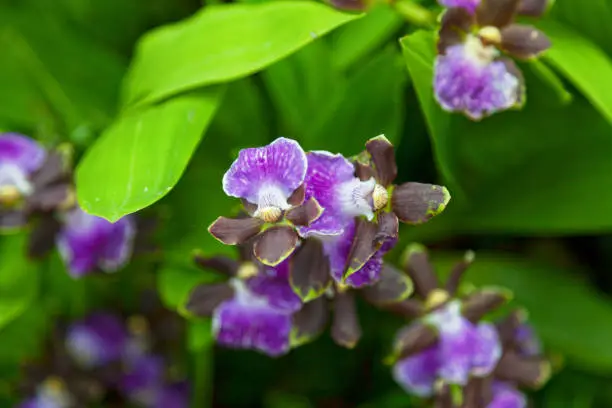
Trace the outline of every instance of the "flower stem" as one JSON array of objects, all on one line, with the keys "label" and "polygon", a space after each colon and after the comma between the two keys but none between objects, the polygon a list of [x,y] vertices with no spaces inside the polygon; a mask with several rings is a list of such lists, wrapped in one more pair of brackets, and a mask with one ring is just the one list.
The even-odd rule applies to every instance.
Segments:
[{"label": "flower stem", "polygon": [[390,5],[408,22],[416,26],[424,28],[434,28],[436,24],[436,19],[435,14],[428,9],[418,4],[411,0],[391,0]]}]

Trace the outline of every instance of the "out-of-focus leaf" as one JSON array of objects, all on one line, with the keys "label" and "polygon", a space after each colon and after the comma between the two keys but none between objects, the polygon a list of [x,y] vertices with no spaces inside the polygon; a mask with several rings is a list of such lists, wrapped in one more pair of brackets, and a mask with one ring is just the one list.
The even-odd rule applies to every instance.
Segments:
[{"label": "out-of-focus leaf", "polygon": [[263,406],[266,408],[312,408],[313,404],[304,396],[294,395],[277,391],[267,394]]},{"label": "out-of-focus leaf", "polygon": [[366,63],[358,68],[347,80],[345,91],[339,95],[334,108],[320,113],[323,117],[318,128],[314,129],[311,135],[305,136],[303,140],[305,148],[314,149],[324,149],[333,152],[341,152],[345,154],[356,154],[364,149],[364,145],[367,140],[383,133],[393,143],[398,142],[403,123],[405,85],[407,77],[399,54],[394,47],[389,47],[376,54]]},{"label": "out-of-focus leaf", "polygon": [[316,41],[287,58],[281,60],[261,73],[272,100],[281,117],[282,134],[291,135],[290,137],[307,139],[315,127],[320,125],[321,120],[325,113],[335,109],[338,100],[344,93],[346,85],[346,79],[332,64],[333,53],[328,44],[322,41]]},{"label": "out-of-focus leaf", "polygon": [[364,59],[371,52],[384,46],[385,42],[401,27],[404,22],[400,15],[394,10],[386,4],[381,4],[368,12],[366,16],[360,19],[345,25],[332,33],[330,40],[333,46],[333,62],[336,68],[340,71],[345,71]]},{"label": "out-of-focus leaf", "polygon": [[415,234],[436,232],[499,231],[517,233],[575,233],[612,228],[612,214],[609,210],[612,202],[612,166],[609,124],[580,96],[575,97],[573,103],[566,106],[553,106],[542,98],[544,84],[527,69],[524,73],[526,78],[528,98],[525,108],[521,112],[511,111],[497,114],[478,123],[470,121],[459,114],[453,115],[443,112],[434,99],[432,85],[434,50],[433,36],[422,31],[402,39],[406,61],[428,124],[437,164],[453,197],[453,203],[445,214],[424,226],[413,230]]},{"label": "out-of-focus leaf", "polygon": [[194,267],[185,267],[181,265],[175,265],[168,263],[157,272],[157,286],[163,302],[169,308],[183,312],[182,307],[186,301],[188,295],[193,287],[200,283],[208,282],[215,278],[213,275],[207,274],[200,270]]},{"label": "out-of-focus leaf", "polygon": [[[507,254],[478,252],[464,279],[476,285],[494,285],[506,287],[514,292],[514,303],[518,306],[523,306],[528,310],[530,319],[546,346],[565,355],[572,364],[593,371],[612,372],[612,326],[601,323],[612,320],[612,302],[569,271],[548,265],[534,262]],[[462,258],[463,254],[436,253],[433,257],[437,271],[446,276],[456,261]]]},{"label": "out-of-focus leaf", "polygon": [[612,55],[612,26],[609,21],[612,21],[612,4],[607,0],[591,0],[587,1],[575,0],[557,0],[551,9],[551,13],[555,19],[567,24],[577,31],[583,36],[588,38],[593,41],[601,47],[610,55]]},{"label": "out-of-focus leaf", "polygon": [[71,132],[80,127],[86,126],[103,127],[114,112],[119,85],[124,71],[124,63],[114,54],[83,37],[46,15],[7,8],[0,9],[0,46],[3,54],[0,81],[3,91],[0,97],[0,121],[5,120],[10,124],[36,128],[43,123],[60,122],[60,127],[53,123],[55,132]]},{"label": "out-of-focus leaf", "polygon": [[212,88],[207,90],[187,94],[154,106],[148,107],[142,110],[130,111],[118,119],[87,152],[77,168],[77,191],[80,204],[88,212],[114,221],[125,215],[139,210],[158,200],[170,191],[179,180],[211,119],[220,101],[222,89]]},{"label": "out-of-focus leaf", "polygon": [[585,96],[599,111],[612,124],[612,61],[609,56],[596,45],[577,32],[559,23],[550,21],[540,23],[540,27],[551,39],[554,45],[545,53],[545,58],[558,70],[564,74],[579,89],[583,92]]},{"label": "out-of-focus leaf", "polygon": [[39,277],[38,265],[27,260],[24,255],[25,242],[27,238],[26,235],[21,234],[14,236],[6,236],[0,237],[0,329],[21,315],[34,300],[38,292]]},{"label": "out-of-focus leaf", "polygon": [[208,319],[203,321],[194,321],[190,322],[189,326],[188,335],[188,347],[190,351],[196,352],[203,349],[208,347],[212,344],[214,340],[212,332],[211,323]]},{"label": "out-of-focus leaf", "polygon": [[156,30],[145,37],[140,44],[126,83],[124,100],[127,105],[150,103],[192,89],[206,85],[233,80],[254,73],[283,58],[340,25],[357,18],[357,15],[343,13],[323,4],[304,1],[275,1],[261,4],[236,4],[205,7],[201,12],[188,20]]}]

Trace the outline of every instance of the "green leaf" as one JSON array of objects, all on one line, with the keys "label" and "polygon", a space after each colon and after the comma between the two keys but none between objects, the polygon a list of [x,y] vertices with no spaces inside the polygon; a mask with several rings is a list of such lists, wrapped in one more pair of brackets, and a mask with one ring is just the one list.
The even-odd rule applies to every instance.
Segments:
[{"label": "green leaf", "polygon": [[155,202],[169,192],[179,180],[200,140],[205,129],[214,115],[222,94],[222,88],[214,88],[195,93],[190,93],[142,110],[128,111],[113,124],[87,152],[77,168],[77,193],[80,204],[88,212],[114,221],[125,215],[139,210]]},{"label": "green leaf", "polygon": [[[612,303],[579,278],[581,271],[570,271],[502,253],[493,253],[477,252],[475,261],[466,273],[465,280],[478,286],[485,285],[495,285],[510,288],[514,293],[514,305],[526,307],[530,319],[546,346],[565,355],[573,365],[589,370],[607,372],[612,371],[612,350],[609,346],[612,342],[612,326],[601,323],[612,321]],[[437,270],[445,277],[455,262],[461,258],[462,254],[437,253],[433,257]]]},{"label": "green leaf", "polygon": [[215,83],[226,82],[252,74],[287,56],[338,26],[359,17],[337,11],[323,4],[304,1],[275,1],[261,4],[236,4],[205,7],[200,13],[185,21],[153,31],[144,38],[139,45],[135,59],[126,82],[124,100],[127,105],[151,103],[188,90]]},{"label": "green leaf", "polygon": [[421,239],[420,235],[469,232],[501,232],[541,234],[559,233],[564,234],[598,231],[612,227],[612,213],[610,207],[612,200],[612,162],[610,158],[610,126],[583,97],[577,94],[571,104],[550,104],[549,84],[543,82],[530,70],[524,70],[528,97],[524,110],[499,113],[478,123],[470,121],[461,115],[444,113],[434,99],[432,90],[433,64],[435,52],[433,34],[418,32],[401,40],[406,60],[428,127],[438,167],[454,199],[446,213],[414,231],[410,239]]},{"label": "green leaf", "polygon": [[58,134],[66,135],[80,128],[87,127],[101,128],[110,120],[115,108],[120,82],[125,69],[124,62],[113,53],[55,20],[49,15],[21,9],[2,7],[0,11],[0,46],[3,62],[0,68],[0,84],[3,91],[0,97],[0,124],[24,127],[43,134],[55,142]]},{"label": "green leaf", "polygon": [[400,28],[404,22],[401,16],[387,4],[379,4],[371,10],[362,18],[352,22],[334,31],[331,35],[331,42],[333,46],[333,62],[336,68],[341,71],[345,71],[361,62],[365,63],[365,57],[370,53],[383,47],[386,41],[390,39]]},{"label": "green leaf", "polygon": [[21,315],[34,300],[38,292],[38,266],[25,258],[24,253],[27,237],[25,234],[11,236],[4,236],[0,237],[0,329]]},{"label": "green leaf", "polygon": [[545,54],[545,59],[561,72],[574,84],[608,121],[612,123],[612,60],[596,45],[577,32],[559,23],[551,21],[540,22],[539,27],[551,38],[553,45]]},{"label": "green leaf", "polygon": [[563,0],[561,1],[556,1],[550,12],[555,19],[571,27],[585,37],[596,43],[610,55],[612,55],[612,25],[609,24],[612,19],[612,6],[608,0],[591,0],[587,1],[575,0]]}]

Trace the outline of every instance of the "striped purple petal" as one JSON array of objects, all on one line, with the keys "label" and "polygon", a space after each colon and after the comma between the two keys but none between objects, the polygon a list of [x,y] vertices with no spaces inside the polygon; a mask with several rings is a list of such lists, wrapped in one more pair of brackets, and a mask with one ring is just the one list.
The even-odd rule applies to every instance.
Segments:
[{"label": "striped purple petal", "polygon": [[306,155],[300,146],[296,141],[280,137],[265,147],[243,149],[223,177],[223,189],[227,195],[244,199],[258,206],[259,210],[270,207],[276,207],[284,210],[291,207],[286,201],[296,189],[303,183],[307,167]]}]

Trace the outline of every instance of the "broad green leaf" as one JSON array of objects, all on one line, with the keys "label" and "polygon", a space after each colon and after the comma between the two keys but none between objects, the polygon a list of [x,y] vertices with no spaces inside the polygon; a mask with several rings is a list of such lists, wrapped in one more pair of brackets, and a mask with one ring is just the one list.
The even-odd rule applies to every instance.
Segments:
[{"label": "broad green leaf", "polygon": [[568,78],[600,112],[612,124],[612,61],[609,56],[596,45],[577,32],[556,22],[546,21],[539,25],[552,40],[553,45],[545,55],[545,59]]},{"label": "broad green leaf", "polygon": [[218,105],[222,94],[222,88],[213,88],[204,91],[189,93],[163,103],[140,110],[129,111],[117,120],[86,153],[78,167],[76,178],[79,203],[88,212],[114,221],[125,215],[139,210],[155,202],[169,192],[179,180],[200,140]]},{"label": "broad green leaf", "polygon": [[340,12],[323,4],[306,1],[275,1],[261,4],[231,4],[205,7],[200,13],[185,21],[158,29],[148,34],[140,43],[124,89],[124,102],[128,105],[151,103],[185,91],[210,84],[230,81],[254,73],[283,58],[340,25],[352,20],[359,16]]},{"label": "broad green leaf", "polygon": [[596,43],[610,55],[612,55],[612,26],[609,21],[612,21],[612,4],[607,0],[590,0],[586,1],[578,0],[561,0],[556,2],[551,9],[551,13],[556,20],[568,25],[585,37]]},{"label": "broad green leaf", "polygon": [[[477,252],[475,261],[466,273],[465,280],[478,286],[485,285],[505,286],[514,292],[514,305],[524,307],[528,310],[530,320],[547,347],[564,355],[575,366],[594,371],[612,372],[612,326],[603,323],[612,320],[612,302],[582,280],[578,278],[580,271],[571,271],[503,253]],[[433,256],[437,271],[446,276],[453,264],[464,255],[439,253]]]},{"label": "broad green leaf", "polygon": [[557,233],[566,234],[600,230],[612,227],[612,180],[609,176],[612,172],[610,126],[584,98],[577,94],[571,104],[550,104],[549,87],[529,70],[525,70],[528,97],[524,110],[499,113],[478,123],[470,121],[459,114],[449,114],[442,111],[433,98],[432,82],[434,53],[433,36],[427,33],[420,32],[402,39],[406,61],[428,124],[437,164],[453,197],[453,202],[444,215],[417,229],[410,230],[415,234],[443,233],[451,230],[455,233],[466,232]]},{"label": "broad green leaf", "polygon": [[330,41],[333,46],[333,62],[338,70],[343,71],[353,67],[360,62],[366,62],[365,57],[373,51],[381,48],[400,28],[404,22],[401,16],[387,4],[381,4],[367,12],[366,16],[353,22],[349,23],[335,31],[330,35]]},{"label": "broad green leaf", "polygon": [[0,329],[19,316],[34,300],[38,292],[39,280],[39,273],[38,266],[25,258],[24,253],[27,236],[22,234],[13,236],[4,236],[0,237]]}]

